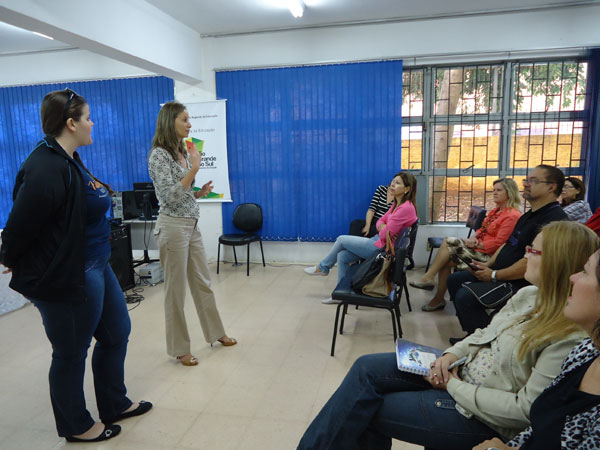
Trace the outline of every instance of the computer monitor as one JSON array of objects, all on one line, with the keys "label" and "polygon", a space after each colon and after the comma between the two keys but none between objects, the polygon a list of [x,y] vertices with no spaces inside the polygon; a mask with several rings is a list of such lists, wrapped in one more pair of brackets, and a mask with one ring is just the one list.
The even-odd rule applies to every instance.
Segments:
[{"label": "computer monitor", "polygon": [[149,182],[140,182],[136,183],[133,183],[133,188],[136,206],[140,215],[140,219],[147,220],[154,220],[157,216],[159,207],[153,183]]}]

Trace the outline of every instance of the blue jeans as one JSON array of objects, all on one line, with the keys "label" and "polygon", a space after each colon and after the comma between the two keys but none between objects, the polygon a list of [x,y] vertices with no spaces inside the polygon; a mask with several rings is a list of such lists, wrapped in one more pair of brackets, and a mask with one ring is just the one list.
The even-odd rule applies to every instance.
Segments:
[{"label": "blue jeans", "polygon": [[92,358],[92,365],[95,393],[100,419],[106,420],[114,417],[130,407],[132,403],[127,397],[124,381],[124,364],[131,325],[123,293],[109,263],[109,254],[98,257],[86,262],[85,273],[86,298],[77,303],[65,302],[52,302],[30,299],[38,309],[41,315],[47,336],[53,346],[52,361],[49,374],[50,395],[59,436],[70,436],[83,433],[93,426],[94,420],[86,408],[83,386],[86,356],[93,336],[96,340]]},{"label": "blue jeans", "polygon": [[380,250],[380,249],[373,244],[379,239],[379,235],[369,238],[347,235],[341,235],[336,240],[328,255],[321,261],[318,266],[321,271],[328,273],[334,266],[337,261],[338,267],[338,284],[348,272],[350,263],[368,258]]},{"label": "blue jeans", "polygon": [[298,450],[335,449],[345,450],[362,449],[391,449],[391,438],[424,446],[431,449],[460,450],[471,448],[485,440],[499,435],[493,430],[475,418],[467,419],[454,408],[455,402],[446,391],[433,389],[423,377],[399,371],[396,365],[395,353],[363,355],[355,362],[339,387],[307,429],[298,446]]}]

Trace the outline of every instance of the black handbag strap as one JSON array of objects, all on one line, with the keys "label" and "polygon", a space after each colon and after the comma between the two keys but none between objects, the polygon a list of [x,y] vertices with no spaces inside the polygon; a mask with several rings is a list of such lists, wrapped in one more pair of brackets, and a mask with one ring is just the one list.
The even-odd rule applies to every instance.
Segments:
[{"label": "black handbag strap", "polygon": [[461,285],[466,289],[477,299],[480,304],[486,308],[495,308],[503,306],[506,301],[512,297],[513,293],[511,284],[506,282],[505,283],[489,282],[466,282]]}]

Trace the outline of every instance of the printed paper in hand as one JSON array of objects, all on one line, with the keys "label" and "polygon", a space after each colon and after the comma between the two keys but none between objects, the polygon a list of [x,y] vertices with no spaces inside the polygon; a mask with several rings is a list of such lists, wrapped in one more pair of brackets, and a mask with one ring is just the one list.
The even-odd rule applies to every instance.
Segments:
[{"label": "printed paper in hand", "polygon": [[439,357],[442,356],[442,351],[438,349],[418,344],[402,339],[397,339],[396,344],[396,353],[397,365],[399,370],[425,376],[429,374],[431,364]]}]

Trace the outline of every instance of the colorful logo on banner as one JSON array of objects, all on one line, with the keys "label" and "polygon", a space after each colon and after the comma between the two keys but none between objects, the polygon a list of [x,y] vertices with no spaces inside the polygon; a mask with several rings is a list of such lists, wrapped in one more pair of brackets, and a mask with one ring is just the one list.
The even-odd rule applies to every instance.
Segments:
[{"label": "colorful logo on banner", "polygon": [[199,139],[191,137],[185,140],[186,146],[187,149],[190,150],[195,148],[199,153],[203,153],[204,140]]},{"label": "colorful logo on banner", "polygon": [[[188,150],[196,149],[199,153],[203,153],[204,140],[199,139],[191,137],[184,141]],[[200,198],[207,199],[219,199],[224,197],[224,193],[217,193],[213,191]],[[199,191],[202,189],[198,187],[194,187],[193,190],[195,191]]]},{"label": "colorful logo on banner", "polygon": [[200,202],[232,202],[229,181],[227,153],[226,116],[226,102],[222,100],[186,104],[191,126],[188,137],[183,141],[187,151],[192,153],[196,149],[201,155],[200,166],[195,178],[196,191],[208,181],[212,181],[214,188],[213,192],[199,199]]}]

